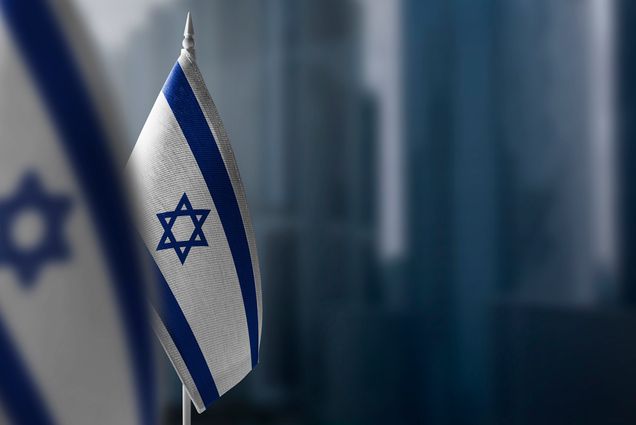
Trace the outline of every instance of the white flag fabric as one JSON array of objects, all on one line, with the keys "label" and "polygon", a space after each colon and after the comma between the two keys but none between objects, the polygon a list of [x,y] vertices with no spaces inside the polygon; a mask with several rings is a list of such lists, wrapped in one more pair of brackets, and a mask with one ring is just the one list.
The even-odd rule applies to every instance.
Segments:
[{"label": "white flag fabric", "polygon": [[98,88],[92,52],[84,47],[86,38],[73,12],[64,0],[0,0],[0,423],[20,424],[71,425],[156,424],[154,367],[151,346],[153,339],[143,308],[147,303],[132,214],[127,214],[126,197],[120,183],[121,165],[116,159],[117,148],[103,95],[108,91]]},{"label": "white flag fabric", "polygon": [[140,196],[141,232],[147,247],[155,262],[161,298],[156,305],[157,322],[156,333],[199,413],[244,378],[258,363],[262,316],[260,274],[253,231],[241,179],[227,135],[195,61],[187,51],[183,50],[153,108],[134,148],[128,166],[134,176]]}]

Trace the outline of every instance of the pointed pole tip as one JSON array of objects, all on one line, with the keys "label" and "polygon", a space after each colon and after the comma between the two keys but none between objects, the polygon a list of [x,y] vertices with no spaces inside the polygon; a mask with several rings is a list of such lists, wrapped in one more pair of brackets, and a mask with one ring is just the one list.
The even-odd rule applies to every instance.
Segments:
[{"label": "pointed pole tip", "polygon": [[185,50],[194,58],[195,54],[195,50],[194,48],[195,44],[194,39],[194,27],[192,18],[190,12],[188,12],[186,20],[186,24],[184,32],[184,39],[182,43],[183,49]]},{"label": "pointed pole tip", "polygon": [[184,36],[193,35],[195,34],[194,29],[192,17],[190,11],[188,11],[186,20],[186,24],[184,32]]}]

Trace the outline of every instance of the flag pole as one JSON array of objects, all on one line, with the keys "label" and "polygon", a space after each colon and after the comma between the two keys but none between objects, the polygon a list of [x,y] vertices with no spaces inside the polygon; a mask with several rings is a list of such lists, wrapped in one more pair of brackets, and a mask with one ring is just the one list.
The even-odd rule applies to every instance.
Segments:
[{"label": "flag pole", "polygon": [[191,401],[185,386],[186,385],[182,385],[182,425],[191,425]]},{"label": "flag pole", "polygon": [[[194,39],[194,29],[190,11],[188,12],[186,22],[184,33],[184,38],[182,44],[183,49],[188,53],[193,61],[195,60]],[[184,384],[182,385],[182,425],[191,425],[191,400]]]}]

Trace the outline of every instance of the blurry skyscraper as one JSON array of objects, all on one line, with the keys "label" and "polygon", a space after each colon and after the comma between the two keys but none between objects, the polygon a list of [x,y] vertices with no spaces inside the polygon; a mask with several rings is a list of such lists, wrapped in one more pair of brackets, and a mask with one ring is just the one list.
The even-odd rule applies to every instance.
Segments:
[{"label": "blurry skyscraper", "polygon": [[504,204],[507,232],[503,235],[509,289],[528,298],[589,305],[607,297],[616,299],[618,289],[611,279],[616,270],[613,197],[612,84],[612,2],[590,0],[579,2],[555,2],[547,0],[534,2],[516,1],[499,2],[499,19],[497,45],[498,74],[501,83],[497,89],[497,109],[501,115],[498,126],[502,152]]},{"label": "blurry skyscraper", "polygon": [[[120,58],[131,82],[122,93],[131,110],[130,136],[134,140],[165,76],[147,72],[151,63],[163,70],[175,60],[167,46],[181,30],[183,13],[190,8],[197,23],[198,60],[233,141],[246,186],[262,255],[266,334],[262,348],[262,363],[247,383],[208,414],[250,422],[308,422],[461,424],[520,423],[530,417],[542,419],[584,403],[577,418],[603,414],[597,407],[614,408],[617,417],[630,418],[624,403],[635,391],[629,385],[632,368],[622,365],[633,349],[628,339],[632,316],[615,311],[622,292],[616,276],[621,253],[616,242],[614,159],[614,93],[613,54],[615,46],[612,1],[438,0],[254,0],[220,1],[191,0],[169,3],[156,10]],[[585,391],[599,373],[607,380]],[[610,394],[587,403],[586,395]],[[626,61],[620,72],[632,72]]]}]

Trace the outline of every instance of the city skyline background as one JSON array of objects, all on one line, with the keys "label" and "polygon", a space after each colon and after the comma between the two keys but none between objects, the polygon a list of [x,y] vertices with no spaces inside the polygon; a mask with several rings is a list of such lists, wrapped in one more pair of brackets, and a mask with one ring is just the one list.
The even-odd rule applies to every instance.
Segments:
[{"label": "city skyline background", "polygon": [[[628,1],[582,0],[301,0],[159,0],[113,1],[78,0],[112,81],[131,148],[179,52],[187,10],[195,17],[197,60],[232,141],[251,206],[263,275],[264,321],[261,364],[245,382],[192,423],[237,424],[560,424],[633,423],[636,417],[635,317],[632,212],[630,142],[633,109],[631,28],[636,12]],[[173,376],[166,393],[168,418],[178,420],[180,387]]]}]

